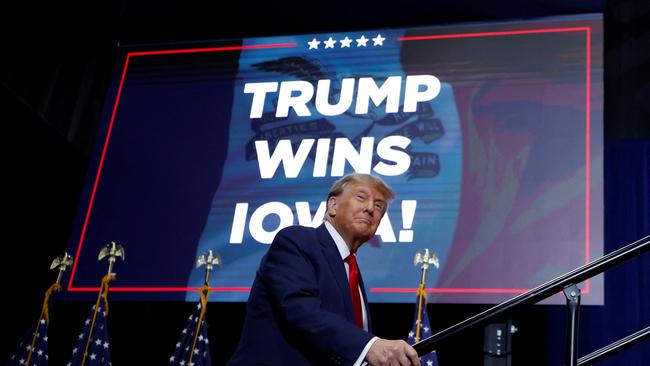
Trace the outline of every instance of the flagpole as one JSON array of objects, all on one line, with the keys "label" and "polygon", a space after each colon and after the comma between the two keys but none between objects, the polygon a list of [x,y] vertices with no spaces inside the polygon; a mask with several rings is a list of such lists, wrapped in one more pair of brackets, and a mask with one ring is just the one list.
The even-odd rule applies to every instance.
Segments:
[{"label": "flagpole", "polygon": [[40,325],[44,318],[46,322],[49,326],[49,313],[48,306],[51,295],[55,292],[61,291],[60,281],[63,273],[66,269],[66,268],[72,264],[72,257],[65,251],[64,254],[54,259],[49,269],[53,269],[57,268],[59,271],[56,282],[51,285],[45,293],[42,309],[41,313],[34,329],[34,332],[30,348],[24,365],[29,366],[31,361],[32,356],[39,333],[38,332]]},{"label": "flagpole", "polygon": [[100,301],[103,296],[105,303],[106,313],[108,312],[107,299],[108,285],[111,280],[116,278],[110,274],[108,274],[103,277],[99,293],[96,302],[93,314],[93,318],[90,326],[83,357],[82,360],[81,366],[85,366],[86,359],[88,354],[88,350],[91,342],[95,324],[99,308]]},{"label": "flagpole", "polygon": [[192,346],[191,350],[189,354],[188,365],[192,365],[192,361],[197,341],[199,334],[203,321],[207,308],[207,300],[209,295],[210,289],[208,285],[204,285],[200,291],[201,301],[201,305],[202,307],[194,337]]},{"label": "flagpole", "polygon": [[[425,289],[425,284],[427,268],[422,267],[422,277],[419,289],[418,290],[418,314],[416,334],[415,338],[416,342],[420,342],[420,331],[421,327],[420,326],[421,322],[422,310],[422,303],[425,298],[426,294]],[[426,300],[425,305],[426,307]]]},{"label": "flagpole", "polygon": [[423,301],[426,307],[426,293],[425,288],[427,271],[430,265],[433,265],[437,268],[439,268],[439,260],[435,252],[431,253],[430,254],[429,249],[425,249],[424,252],[417,252],[414,259],[414,266],[421,264],[422,275],[420,285],[417,291],[418,300],[417,317],[417,327],[415,337],[416,342],[420,342],[420,333],[423,309],[422,306]]},{"label": "flagpole", "polygon": [[221,259],[219,255],[210,250],[207,251],[207,252],[198,257],[196,267],[198,268],[205,264],[206,270],[203,287],[199,290],[201,298],[201,311],[195,332],[192,347],[189,354],[188,362],[188,366],[193,365],[192,361],[197,341],[207,309],[207,302],[210,292],[211,292],[209,283],[210,275],[214,265],[221,266]]},{"label": "flagpole", "polygon": [[107,297],[109,288],[109,284],[111,280],[115,279],[115,273],[112,273],[114,263],[117,257],[121,257],[124,261],[124,249],[121,245],[111,242],[101,249],[98,257],[98,261],[107,256],[109,265],[107,273],[102,279],[100,288],[93,312],[93,316],[87,339],[81,364],[81,366],[84,366],[88,355],[88,349],[89,349],[99,308],[99,304],[102,298],[104,299],[105,309],[105,313],[108,314],[108,306]]}]

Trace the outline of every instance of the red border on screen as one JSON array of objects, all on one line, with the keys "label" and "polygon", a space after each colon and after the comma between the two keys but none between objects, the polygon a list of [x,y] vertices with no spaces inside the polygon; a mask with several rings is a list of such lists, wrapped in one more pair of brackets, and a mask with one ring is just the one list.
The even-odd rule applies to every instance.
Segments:
[{"label": "red border on screen", "polygon": [[[403,37],[399,37],[397,41],[404,42],[462,38],[527,35],[534,34],[574,32],[585,32],[586,38],[586,91],[585,165],[585,264],[590,262],[590,158],[591,76],[591,27],[569,27],[567,28],[551,28],[469,33]],[[144,56],[233,51],[257,49],[282,48],[296,47],[297,43],[282,43],[278,44],[268,44],[168,50],[131,52],[127,54],[101,155],[81,233],[67,289],[72,292],[98,292],[100,287],[73,287],[72,285],[84,239],[104,161],[121,95],[123,85],[131,58]],[[522,288],[427,288],[425,292],[434,293],[467,293],[520,294],[531,290]],[[187,292],[201,290],[197,287],[125,287],[113,286],[110,291],[121,292]],[[419,288],[388,288],[372,287],[369,292],[376,293],[416,293]],[[211,291],[224,292],[249,292],[251,287],[212,287]],[[584,294],[590,293],[590,281],[586,280]]]}]

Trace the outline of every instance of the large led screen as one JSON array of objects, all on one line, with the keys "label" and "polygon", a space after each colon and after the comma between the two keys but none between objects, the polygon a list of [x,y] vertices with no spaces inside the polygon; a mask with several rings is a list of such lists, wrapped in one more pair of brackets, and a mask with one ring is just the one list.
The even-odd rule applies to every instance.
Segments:
[{"label": "large led screen", "polygon": [[[71,247],[75,260],[68,286],[72,298],[96,291],[107,264],[97,261],[99,249],[111,240],[124,246],[127,260],[115,263],[116,280],[112,285],[113,296],[120,299],[195,300],[204,278],[204,270],[195,268],[196,257],[209,249],[221,254],[223,266],[212,273],[213,301],[245,301],[261,259],[278,230],[289,225],[319,226],[324,218],[324,200],[333,181],[353,171],[375,174],[392,186],[397,193],[374,238],[359,250],[359,263],[371,302],[413,302],[422,273],[413,264],[414,254],[427,248],[437,254],[441,268],[428,271],[427,286],[430,302],[495,303],[513,297],[603,255],[603,141],[602,18],[595,16],[578,17],[405,29],[384,29],[180,44],[125,47],[108,96]],[[604,283],[600,277],[582,284],[584,304],[602,304]],[[560,296],[550,302],[565,302]]]}]

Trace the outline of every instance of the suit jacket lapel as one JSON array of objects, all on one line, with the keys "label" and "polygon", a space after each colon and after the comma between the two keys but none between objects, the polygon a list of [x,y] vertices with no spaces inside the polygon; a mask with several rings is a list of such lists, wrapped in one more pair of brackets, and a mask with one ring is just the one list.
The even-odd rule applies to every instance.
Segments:
[{"label": "suit jacket lapel", "polygon": [[346,312],[345,316],[350,322],[354,323],[354,311],[350,295],[349,284],[343,261],[334,241],[327,230],[327,229],[323,223],[316,229],[317,235],[322,246],[322,250],[325,258],[333,274],[342,296],[341,297],[344,303],[344,307]]}]

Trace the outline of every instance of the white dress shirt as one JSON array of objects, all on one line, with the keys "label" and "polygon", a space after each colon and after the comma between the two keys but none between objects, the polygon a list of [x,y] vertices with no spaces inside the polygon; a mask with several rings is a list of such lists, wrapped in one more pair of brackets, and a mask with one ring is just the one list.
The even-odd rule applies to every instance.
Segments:
[{"label": "white dress shirt", "polygon": [[[346,275],[349,281],[349,266],[345,259],[351,254],[348,246],[341,236],[331,224],[327,220],[323,223],[334,241],[341,256],[341,258],[344,263]],[[367,344],[356,361],[353,366],[360,366],[372,345],[379,337],[373,337]],[[367,316],[365,304],[366,300],[360,288],[357,288],[360,294],[361,302],[363,324],[364,330],[368,330]]]}]

